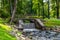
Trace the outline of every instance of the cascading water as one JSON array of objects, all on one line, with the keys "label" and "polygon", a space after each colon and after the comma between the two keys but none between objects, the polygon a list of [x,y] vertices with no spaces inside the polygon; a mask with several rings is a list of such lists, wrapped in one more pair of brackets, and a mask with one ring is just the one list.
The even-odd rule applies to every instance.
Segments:
[{"label": "cascading water", "polygon": [[26,23],[24,26],[24,29],[23,29],[25,36],[29,37],[30,38],[32,39],[30,40],[60,40],[60,33],[49,30],[40,30],[36,29],[33,23],[28,23],[30,24]]}]

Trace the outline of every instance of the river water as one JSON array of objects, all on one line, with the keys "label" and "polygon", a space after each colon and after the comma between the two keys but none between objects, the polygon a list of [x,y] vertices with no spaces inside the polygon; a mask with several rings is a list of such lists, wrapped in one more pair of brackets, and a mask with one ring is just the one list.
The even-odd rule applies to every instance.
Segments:
[{"label": "river water", "polygon": [[45,31],[40,30],[38,31],[26,32],[25,33],[26,36],[30,38],[32,39],[30,40],[60,40],[60,33],[58,32],[56,32],[48,30],[43,30]]},{"label": "river water", "polygon": [[30,38],[32,39],[30,40],[60,40],[60,32],[55,32],[52,30],[39,30],[35,28],[34,23],[25,23],[24,26],[24,30],[23,28],[24,35]]}]

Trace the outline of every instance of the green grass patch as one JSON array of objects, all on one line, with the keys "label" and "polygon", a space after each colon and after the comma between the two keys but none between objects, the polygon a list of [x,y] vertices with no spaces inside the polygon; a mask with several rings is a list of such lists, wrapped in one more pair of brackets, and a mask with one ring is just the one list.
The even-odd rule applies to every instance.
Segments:
[{"label": "green grass patch", "polygon": [[45,26],[51,27],[54,26],[60,26],[60,19],[43,19],[47,22],[44,22]]},{"label": "green grass patch", "polygon": [[2,24],[0,24],[0,28],[1,27],[6,30],[8,31],[12,30],[10,26]]},{"label": "green grass patch", "polygon": [[8,26],[3,24],[0,24],[0,40],[15,40],[17,39],[13,36],[9,34],[9,31],[12,29]]}]

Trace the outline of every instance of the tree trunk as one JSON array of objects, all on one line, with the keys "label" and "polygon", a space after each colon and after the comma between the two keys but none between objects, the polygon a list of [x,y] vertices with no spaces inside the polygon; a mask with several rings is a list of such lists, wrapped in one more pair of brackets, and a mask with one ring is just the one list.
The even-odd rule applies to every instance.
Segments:
[{"label": "tree trunk", "polygon": [[43,0],[42,1],[42,14],[44,20],[44,4]]},{"label": "tree trunk", "polygon": [[12,13],[12,15],[10,23],[11,24],[14,18],[15,13],[16,13],[17,1],[18,0],[14,0],[14,7]]},{"label": "tree trunk", "polygon": [[56,0],[57,10],[57,19],[59,19],[59,0]]},{"label": "tree trunk", "polygon": [[4,0],[2,0],[2,8],[4,8]]},{"label": "tree trunk", "polygon": [[10,13],[12,16],[13,9],[12,0],[10,0]]},{"label": "tree trunk", "polygon": [[49,4],[50,6],[49,0],[48,1],[48,19],[50,19],[50,16],[49,7],[50,9]]}]

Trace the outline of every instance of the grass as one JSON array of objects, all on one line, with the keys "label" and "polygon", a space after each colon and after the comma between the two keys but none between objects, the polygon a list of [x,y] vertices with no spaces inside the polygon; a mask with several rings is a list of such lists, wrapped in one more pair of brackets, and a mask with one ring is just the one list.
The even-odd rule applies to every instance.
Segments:
[{"label": "grass", "polygon": [[11,28],[8,26],[0,23],[0,40],[15,40],[17,39],[13,36],[9,34],[9,31],[11,31]]},{"label": "grass", "polygon": [[56,26],[60,26],[60,19],[43,19],[47,22],[44,22],[45,26],[49,27]]},{"label": "grass", "polygon": [[0,28],[1,27],[6,30],[9,31],[11,31],[12,30],[10,26],[2,24],[0,24]]}]

